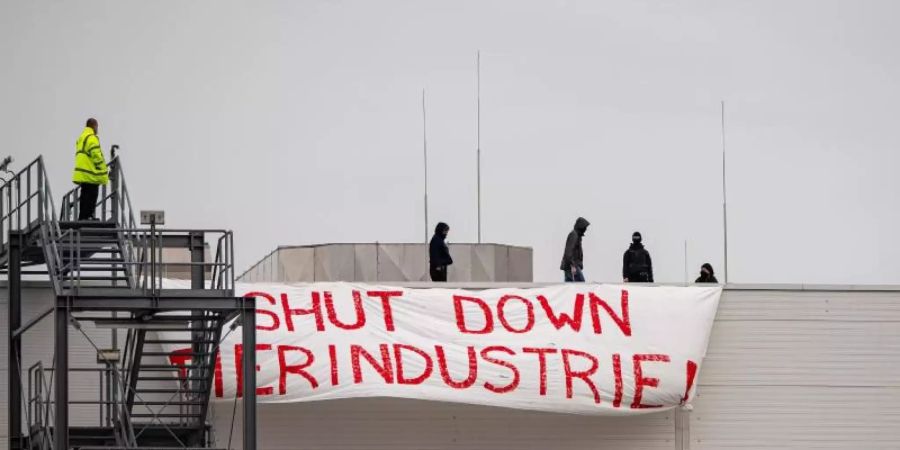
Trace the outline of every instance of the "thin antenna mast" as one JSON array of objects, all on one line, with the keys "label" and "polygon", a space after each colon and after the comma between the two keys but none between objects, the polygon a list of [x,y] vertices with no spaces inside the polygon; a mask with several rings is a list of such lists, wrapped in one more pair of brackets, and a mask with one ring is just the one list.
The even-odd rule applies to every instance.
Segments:
[{"label": "thin antenna mast", "polygon": [[476,165],[477,177],[477,242],[482,243],[481,210],[481,159],[480,136],[480,50],[476,52],[476,145],[477,161]]},{"label": "thin antenna mast", "polygon": [[726,143],[725,120],[725,103],[723,99],[721,102],[721,128],[722,150],[722,181],[723,203],[722,209],[723,215],[723,227],[724,249],[724,277],[723,281],[727,284],[728,280],[728,236],[727,213],[727,194],[726,171]]},{"label": "thin antenna mast", "polygon": [[423,129],[423,151],[424,173],[424,242],[428,244],[429,232],[428,207],[428,166],[427,143],[426,109],[425,96],[425,88],[422,91],[422,107]]}]

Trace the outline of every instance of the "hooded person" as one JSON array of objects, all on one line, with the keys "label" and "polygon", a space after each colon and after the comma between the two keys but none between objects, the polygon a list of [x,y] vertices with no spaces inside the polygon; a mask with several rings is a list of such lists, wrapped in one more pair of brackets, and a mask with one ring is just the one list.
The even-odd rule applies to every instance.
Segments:
[{"label": "hooded person", "polygon": [[622,274],[624,282],[641,282],[650,283],[654,282],[651,257],[649,253],[643,246],[641,233],[636,231],[632,236],[632,242],[629,247],[624,253]]},{"label": "hooded person", "polygon": [[454,264],[446,241],[450,228],[446,223],[441,222],[436,225],[434,234],[429,245],[429,254],[430,276],[433,282],[446,282],[448,278],[448,266]]},{"label": "hooded person", "polygon": [[585,281],[583,273],[583,258],[582,239],[590,223],[581,216],[576,221],[572,231],[568,235],[561,263],[560,268],[564,273],[564,280],[567,282],[581,282]]},{"label": "hooded person", "polygon": [[719,283],[715,276],[713,268],[710,263],[704,263],[701,267],[700,275],[695,281],[695,283]]}]

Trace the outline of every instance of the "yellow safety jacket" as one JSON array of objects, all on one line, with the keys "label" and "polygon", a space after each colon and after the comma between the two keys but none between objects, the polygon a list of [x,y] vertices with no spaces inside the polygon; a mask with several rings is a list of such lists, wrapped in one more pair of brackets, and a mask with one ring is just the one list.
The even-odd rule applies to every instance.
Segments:
[{"label": "yellow safety jacket", "polygon": [[83,183],[101,185],[107,185],[109,180],[108,173],[108,168],[101,149],[98,137],[90,127],[86,127],[76,142],[76,147],[75,166],[72,179],[74,183]]}]

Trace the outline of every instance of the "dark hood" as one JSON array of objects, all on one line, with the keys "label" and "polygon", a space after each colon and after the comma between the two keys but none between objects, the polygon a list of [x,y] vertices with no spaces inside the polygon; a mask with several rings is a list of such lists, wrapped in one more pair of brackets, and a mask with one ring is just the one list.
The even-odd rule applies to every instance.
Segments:
[{"label": "dark hood", "polygon": [[441,236],[443,238],[444,233],[448,230],[449,230],[449,225],[443,222],[440,222],[436,225],[435,230],[435,235]]},{"label": "dark hood", "polygon": [[580,235],[584,235],[590,223],[589,221],[582,217],[579,217],[576,221],[574,226],[574,230],[577,231]]},{"label": "dark hood", "polygon": [[712,266],[708,263],[704,263],[701,267],[707,270],[710,276],[712,276],[714,275],[714,271]]}]

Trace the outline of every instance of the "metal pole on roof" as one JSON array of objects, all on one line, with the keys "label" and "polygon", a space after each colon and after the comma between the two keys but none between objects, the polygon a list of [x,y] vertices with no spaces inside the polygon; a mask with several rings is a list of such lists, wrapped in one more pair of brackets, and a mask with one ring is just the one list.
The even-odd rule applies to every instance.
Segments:
[{"label": "metal pole on roof", "polygon": [[723,215],[723,229],[724,251],[724,276],[723,281],[726,285],[728,282],[728,242],[727,219],[727,200],[726,167],[726,144],[725,121],[725,103],[723,99],[721,102],[721,129],[722,151],[722,181],[723,203],[722,209]]},{"label": "metal pole on roof", "polygon": [[480,50],[476,52],[476,142],[477,164],[476,170],[477,172],[477,242],[482,243],[481,210],[481,159],[480,136]]},{"label": "metal pole on roof", "polygon": [[423,129],[423,150],[424,172],[424,242],[428,244],[429,232],[428,207],[428,169],[427,146],[426,108],[425,97],[425,88],[422,91],[422,107]]}]

